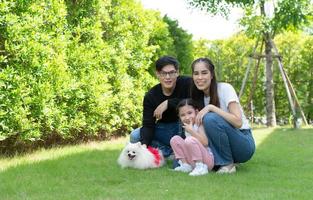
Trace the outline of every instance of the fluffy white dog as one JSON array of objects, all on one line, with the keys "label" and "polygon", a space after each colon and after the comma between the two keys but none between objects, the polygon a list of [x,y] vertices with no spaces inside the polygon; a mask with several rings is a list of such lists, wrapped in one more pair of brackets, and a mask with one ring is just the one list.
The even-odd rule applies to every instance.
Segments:
[{"label": "fluffy white dog", "polygon": [[128,167],[140,169],[157,168],[163,166],[165,162],[164,159],[162,152],[156,148],[150,147],[147,148],[139,142],[137,143],[128,143],[122,151],[118,159],[118,164],[123,168]]}]

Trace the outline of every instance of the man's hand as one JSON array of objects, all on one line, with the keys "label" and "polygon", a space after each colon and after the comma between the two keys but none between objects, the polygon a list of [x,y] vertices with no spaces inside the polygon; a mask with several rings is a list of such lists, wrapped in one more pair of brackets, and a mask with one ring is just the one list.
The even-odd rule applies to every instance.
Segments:
[{"label": "man's hand", "polygon": [[168,100],[166,100],[163,102],[155,109],[154,114],[153,116],[156,117],[157,121],[158,120],[162,119],[162,115],[164,111],[168,108]]}]

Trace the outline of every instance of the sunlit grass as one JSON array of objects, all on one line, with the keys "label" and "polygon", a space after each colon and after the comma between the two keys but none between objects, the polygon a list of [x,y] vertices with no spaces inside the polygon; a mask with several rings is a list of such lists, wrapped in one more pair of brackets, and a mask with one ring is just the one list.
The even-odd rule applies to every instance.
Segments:
[{"label": "sunlit grass", "polygon": [[170,168],[171,163],[160,169],[146,170],[122,169],[117,165],[116,160],[127,139],[123,138],[113,141],[99,142],[41,150],[22,156],[18,156],[11,158],[0,158],[0,199],[6,200],[17,199],[101,199],[127,200],[132,199],[138,200],[155,199],[241,199],[310,199],[313,195],[312,186],[313,175],[311,171],[313,164],[313,128],[298,130],[287,128],[272,129],[258,128],[253,131],[257,145],[257,149],[253,158],[248,162],[240,165],[236,174],[230,175],[220,175],[213,173],[200,177],[191,177],[186,174],[173,172]]},{"label": "sunlit grass", "polygon": [[261,128],[254,130],[253,133],[256,145],[257,148],[263,141],[264,143],[264,140],[276,129],[272,128]]}]

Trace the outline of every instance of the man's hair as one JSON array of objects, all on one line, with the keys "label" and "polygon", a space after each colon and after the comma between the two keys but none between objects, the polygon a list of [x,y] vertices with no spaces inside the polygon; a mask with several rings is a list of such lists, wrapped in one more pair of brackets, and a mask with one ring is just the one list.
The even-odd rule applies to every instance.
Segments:
[{"label": "man's hair", "polygon": [[160,58],[156,61],[155,65],[156,69],[156,71],[161,71],[164,66],[169,65],[173,65],[177,71],[178,69],[179,71],[179,64],[178,60],[173,57],[169,56],[164,56]]}]

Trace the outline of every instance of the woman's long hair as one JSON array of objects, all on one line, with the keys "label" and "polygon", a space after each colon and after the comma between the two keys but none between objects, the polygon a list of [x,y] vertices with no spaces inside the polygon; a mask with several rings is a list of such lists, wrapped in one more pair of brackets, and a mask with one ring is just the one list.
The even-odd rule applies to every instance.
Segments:
[{"label": "woman's long hair", "polygon": [[[206,58],[199,58],[195,60],[194,60],[191,66],[192,68],[192,75],[194,72],[194,68],[195,64],[201,62],[205,63],[205,65],[210,72],[212,77],[210,86],[209,91],[210,101],[209,103],[214,105],[218,107],[220,107],[220,104],[218,96],[217,86],[217,82],[215,73],[214,69],[215,69],[214,65],[210,59]],[[204,92],[198,89],[194,83],[194,81],[192,81],[191,88],[191,98],[196,101],[199,102],[201,102],[202,108],[204,107]]]}]

